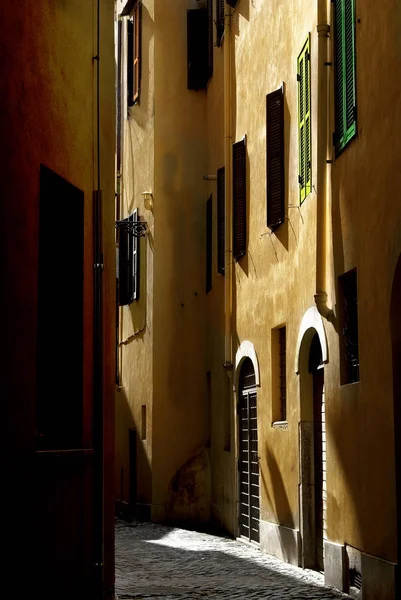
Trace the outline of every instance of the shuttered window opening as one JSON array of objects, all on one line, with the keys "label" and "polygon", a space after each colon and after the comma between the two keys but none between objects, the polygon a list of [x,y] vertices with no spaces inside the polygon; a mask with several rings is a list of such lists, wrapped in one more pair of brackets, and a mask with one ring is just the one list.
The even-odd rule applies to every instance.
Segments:
[{"label": "shuttered window opening", "polygon": [[335,65],[335,129],[334,140],[336,154],[339,154],[356,135],[357,131],[356,88],[355,32],[355,5],[354,0],[334,0],[334,43]]},{"label": "shuttered window opening", "polygon": [[118,230],[116,266],[117,270],[117,286],[118,302],[120,306],[131,304],[135,300],[139,300],[139,238],[133,235],[132,223],[138,221],[138,213],[137,208],[132,215],[121,221]]},{"label": "shuttered window opening", "polygon": [[128,106],[132,106],[135,104],[139,103],[141,72],[141,41],[142,9],[142,3],[138,1],[134,4],[132,18],[127,20],[127,43],[128,47],[127,56],[127,82]]},{"label": "shuttered window opening", "polygon": [[233,145],[233,254],[235,259],[239,259],[246,254],[246,136],[244,139],[238,142]]},{"label": "shuttered window opening", "polygon": [[206,293],[212,290],[212,196],[210,196],[207,201],[206,206]]},{"label": "shuttered window opening", "polygon": [[220,47],[221,46],[224,33],[224,29],[225,7],[225,0],[216,0],[216,21],[215,19],[216,27],[216,45]]},{"label": "shuttered window opening", "polygon": [[267,95],[266,100],[266,148],[267,170],[267,226],[273,230],[285,220],[284,193],[284,104],[283,89],[281,88]]},{"label": "shuttered window opening", "polygon": [[357,282],[357,270],[355,269],[339,277],[339,311],[341,330],[341,384],[353,383],[359,381],[359,357],[358,324],[358,305]]},{"label": "shuttered window opening", "polygon": [[311,80],[310,57],[310,42],[309,36],[298,58],[297,70],[298,88],[298,119],[299,141],[299,177],[300,203],[312,192],[311,162]]},{"label": "shuttered window opening", "polygon": [[223,167],[217,170],[217,253],[218,273],[225,275],[225,168]]},{"label": "shuttered window opening", "polygon": [[279,328],[279,357],[280,379],[280,421],[287,421],[287,414],[286,410],[287,406],[286,389],[286,327]]},{"label": "shuttered window opening", "polygon": [[208,77],[210,78],[213,73],[213,53],[214,49],[213,40],[213,0],[207,0],[208,24]]},{"label": "shuttered window opening", "polygon": [[188,89],[195,90],[205,89],[208,81],[209,73],[209,33],[208,12],[207,7],[203,9],[193,9],[187,11],[187,85]]}]

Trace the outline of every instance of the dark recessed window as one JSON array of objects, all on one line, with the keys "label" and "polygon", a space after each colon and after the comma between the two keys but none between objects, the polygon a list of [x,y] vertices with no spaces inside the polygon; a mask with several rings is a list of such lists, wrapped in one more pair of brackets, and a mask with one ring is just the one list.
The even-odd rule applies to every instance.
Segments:
[{"label": "dark recessed window", "polygon": [[340,333],[341,384],[347,384],[359,381],[359,355],[358,332],[358,306],[357,283],[357,270],[355,269],[339,277],[339,300]]}]

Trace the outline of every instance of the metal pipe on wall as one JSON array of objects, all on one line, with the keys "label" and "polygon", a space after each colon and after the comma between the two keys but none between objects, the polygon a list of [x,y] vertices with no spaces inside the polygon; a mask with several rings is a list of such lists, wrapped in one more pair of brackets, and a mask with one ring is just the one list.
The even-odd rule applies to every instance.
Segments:
[{"label": "metal pipe on wall", "polygon": [[327,257],[328,203],[328,162],[327,164],[329,137],[328,127],[329,103],[328,84],[329,80],[328,71],[328,48],[330,27],[328,21],[327,0],[317,0],[317,11],[318,23],[317,27],[318,41],[318,56],[317,125],[317,204],[316,273],[316,284],[315,303],[320,314],[329,321],[333,321],[334,315],[333,310],[327,306]]}]

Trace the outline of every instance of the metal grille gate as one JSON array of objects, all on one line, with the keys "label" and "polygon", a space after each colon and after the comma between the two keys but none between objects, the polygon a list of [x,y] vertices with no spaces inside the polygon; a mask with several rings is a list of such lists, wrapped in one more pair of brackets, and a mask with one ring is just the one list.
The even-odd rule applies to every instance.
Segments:
[{"label": "metal grille gate", "polygon": [[239,525],[240,535],[254,542],[259,542],[259,521],[260,515],[259,482],[258,436],[257,425],[257,399],[255,373],[251,359],[246,359],[243,364],[240,376],[238,412],[239,424]]}]

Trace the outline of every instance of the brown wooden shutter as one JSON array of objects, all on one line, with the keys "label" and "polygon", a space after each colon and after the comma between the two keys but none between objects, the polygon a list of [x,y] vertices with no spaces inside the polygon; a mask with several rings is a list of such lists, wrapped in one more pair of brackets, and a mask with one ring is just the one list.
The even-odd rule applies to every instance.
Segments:
[{"label": "brown wooden shutter", "polygon": [[210,196],[207,201],[206,206],[206,293],[212,290],[212,196]]},{"label": "brown wooden shutter", "polygon": [[133,48],[134,40],[134,26],[132,21],[128,18],[127,23],[127,87],[127,98],[128,106],[134,106],[134,46]]},{"label": "brown wooden shutter", "polygon": [[217,170],[217,248],[218,268],[218,272],[223,275],[225,274],[225,168],[223,167]]},{"label": "brown wooden shutter", "polygon": [[187,11],[187,88],[194,90],[205,89],[208,81],[209,63],[209,42],[208,19],[207,8],[203,9],[193,9]]},{"label": "brown wooden shutter", "polygon": [[285,220],[284,191],[284,102],[283,91],[280,87],[280,89],[268,94],[266,98],[266,146],[267,168],[267,224],[269,228],[274,229]]},{"label": "brown wooden shutter", "polygon": [[246,138],[233,145],[233,255],[237,260],[246,254],[246,250]]},{"label": "brown wooden shutter", "polygon": [[221,44],[224,32],[224,26],[225,4],[225,0],[216,0],[216,45],[221,47]]},{"label": "brown wooden shutter", "polygon": [[133,99],[134,103],[138,103],[140,94],[141,66],[141,47],[142,25],[142,2],[137,2],[134,9],[133,22],[134,20],[134,33],[133,62],[134,74],[133,81],[134,85],[133,94]]}]

